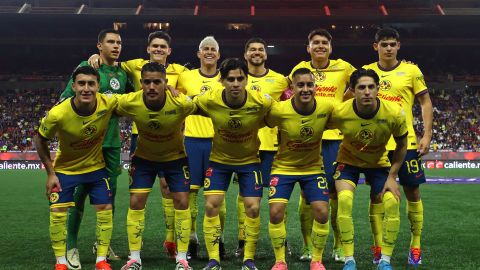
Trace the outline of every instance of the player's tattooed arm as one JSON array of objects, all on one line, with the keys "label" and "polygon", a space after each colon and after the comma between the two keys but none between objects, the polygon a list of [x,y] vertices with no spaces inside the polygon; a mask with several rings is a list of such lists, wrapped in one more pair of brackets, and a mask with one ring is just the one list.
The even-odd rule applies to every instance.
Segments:
[{"label": "player's tattooed arm", "polygon": [[47,173],[46,195],[48,199],[50,195],[53,191],[54,192],[62,191],[60,183],[54,171],[53,164],[52,159],[51,161],[50,151],[48,147],[48,140],[37,134],[35,138],[35,144],[39,157],[44,165]]},{"label": "player's tattooed arm", "polygon": [[407,145],[408,145],[407,141],[408,133],[400,137],[394,137],[396,143],[396,147],[394,151],[391,163],[391,166],[388,177],[383,190],[382,194],[388,191],[392,192],[396,199],[400,200],[401,195],[398,184],[397,185],[396,179],[398,175],[399,170],[405,158],[407,151]]},{"label": "player's tattooed arm", "polygon": [[430,143],[432,138],[433,130],[432,132],[433,112],[433,106],[428,92],[424,92],[417,94],[417,98],[420,104],[422,112],[422,117],[424,129],[424,133],[422,138],[420,139],[417,150],[420,156],[422,156],[428,153],[430,148]]}]

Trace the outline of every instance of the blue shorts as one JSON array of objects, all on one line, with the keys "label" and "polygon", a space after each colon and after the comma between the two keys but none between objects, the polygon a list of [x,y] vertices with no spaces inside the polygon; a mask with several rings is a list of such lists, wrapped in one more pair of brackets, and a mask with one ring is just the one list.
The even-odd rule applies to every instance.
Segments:
[{"label": "blue shorts", "polygon": [[335,165],[340,144],[341,144],[341,140],[322,140],[322,154],[324,167],[328,184],[329,193],[336,193],[335,184],[335,180],[333,179],[333,175],[335,171]]},{"label": "blue shorts", "polygon": [[375,195],[380,194],[383,189],[389,174],[389,167],[381,168],[362,168],[342,163],[337,163],[335,167],[335,172],[333,177],[336,181],[343,180],[351,181],[356,185],[358,185],[359,177],[360,173],[364,173],[366,183],[371,186],[371,192]]},{"label": "blue shorts", "polygon": [[106,204],[112,204],[112,194],[110,188],[110,180],[106,168],[87,173],[74,175],[68,175],[61,173],[56,173],[60,183],[62,190],[61,192],[51,192],[49,200],[51,208],[55,208],[75,206],[74,197],[73,195],[76,187],[80,185],[84,185],[85,192],[89,194],[91,204],[95,205]]},{"label": "blue shorts", "polygon": [[261,162],[260,164],[261,168],[262,179],[266,179],[263,181],[263,186],[267,188],[269,187],[269,182],[267,181],[266,180],[270,179],[270,176],[272,165],[276,151],[267,151],[259,150],[259,155]]},{"label": "blue shorts", "polygon": [[[421,158],[418,154],[417,150],[407,150],[406,156],[404,161],[399,171],[398,177],[399,181],[402,186],[417,187],[421,184],[425,183],[426,179],[423,167]],[[393,151],[390,151],[388,155],[391,162],[393,155]]]},{"label": "blue shorts", "polygon": [[276,174],[271,176],[269,184],[269,203],[280,202],[287,204],[296,183],[299,183],[308,203],[316,201],[329,201],[329,197],[328,186],[325,174],[299,175],[282,175]]},{"label": "blue shorts", "polygon": [[197,190],[203,187],[203,182],[205,173],[208,167],[209,162],[209,158],[212,146],[212,138],[201,138],[185,137],[184,142],[186,152],[188,157],[191,183],[190,188],[192,190]]},{"label": "blue shorts", "polygon": [[187,157],[176,160],[165,162],[156,162],[147,160],[134,156],[132,160],[129,173],[130,179],[129,189],[131,193],[149,193],[151,190],[157,176],[160,176],[160,172],[164,175],[170,191],[173,192],[188,192],[190,188],[190,180]]},{"label": "blue shorts", "polygon": [[230,165],[218,163],[210,161],[209,166],[205,174],[204,185],[204,195],[224,195],[228,189],[232,175],[232,173],[236,173],[238,177],[239,188],[239,192],[242,197],[262,197],[263,189],[263,183],[259,163],[255,163],[243,165]]}]

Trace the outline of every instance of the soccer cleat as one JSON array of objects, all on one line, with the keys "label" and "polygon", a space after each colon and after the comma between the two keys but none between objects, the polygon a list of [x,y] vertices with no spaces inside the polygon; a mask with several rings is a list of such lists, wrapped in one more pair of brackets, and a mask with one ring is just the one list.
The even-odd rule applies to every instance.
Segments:
[{"label": "soccer cleat", "polygon": [[102,260],[104,261],[97,262],[95,266],[95,270],[112,270],[111,266],[107,262],[107,260]]},{"label": "soccer cleat", "polygon": [[335,262],[340,262],[344,263],[345,262],[345,258],[343,248],[339,247],[339,248],[333,250],[332,254],[332,258],[333,258]]},{"label": "soccer cleat", "polygon": [[390,263],[384,260],[380,260],[380,261],[377,267],[377,270],[393,270],[393,269]]},{"label": "soccer cleat", "polygon": [[270,269],[273,270],[288,270],[287,264],[285,262],[281,261],[280,262],[276,262],[272,268]]},{"label": "soccer cleat", "polygon": [[291,254],[293,254],[291,249],[289,245],[287,240],[285,240],[285,244],[286,250],[285,248],[286,252],[286,255],[291,256],[293,255]]},{"label": "soccer cleat", "polygon": [[408,264],[411,265],[417,266],[421,264],[422,262],[421,250],[418,248],[410,248],[408,259]]},{"label": "soccer cleat", "polygon": [[310,264],[310,270],[326,270],[323,264],[319,261],[312,261]]},{"label": "soccer cleat", "polygon": [[244,253],[245,240],[239,240],[238,243],[238,245],[235,251],[235,257],[243,257]]},{"label": "soccer cleat", "polygon": [[176,265],[175,270],[192,270],[193,268],[189,266],[188,261],[181,259],[183,260],[178,261]]},{"label": "soccer cleat", "polygon": [[71,269],[76,270],[81,269],[80,259],[79,256],[79,252],[77,248],[71,248],[73,249],[69,249],[66,254],[67,264],[68,269]]},{"label": "soccer cleat", "polygon": [[175,259],[176,257],[176,243],[172,242],[168,242],[166,240],[163,244],[163,246],[169,258]]},{"label": "soccer cleat", "polygon": [[64,264],[55,264],[55,266],[54,270],[67,270],[68,268],[68,266]]},{"label": "soccer cleat", "polygon": [[123,270],[140,270],[142,269],[142,265],[135,260],[136,259],[131,259],[120,269]]},{"label": "soccer cleat", "polygon": [[357,270],[356,266],[356,262],[354,260],[350,260],[346,262],[345,263],[343,269],[344,270]]},{"label": "soccer cleat", "polygon": [[207,265],[202,269],[204,270],[220,270],[223,268],[219,265],[221,264],[216,260],[213,259],[209,261]]},{"label": "soccer cleat", "polygon": [[[107,254],[107,260],[110,261],[118,261],[122,259],[117,255],[115,253],[111,247],[110,245]],[[97,242],[94,242],[92,249],[92,252],[95,256],[97,252]]]},{"label": "soccer cleat", "polygon": [[188,248],[187,255],[187,259],[189,260],[193,259],[197,259],[198,258],[198,254],[199,244],[194,242],[190,241]]},{"label": "soccer cleat", "polygon": [[242,270],[258,270],[258,269],[255,265],[253,260],[249,259],[243,262]]},{"label": "soccer cleat", "polygon": [[312,254],[309,248],[305,247],[302,254],[299,259],[301,260],[299,261],[311,261],[312,258]]},{"label": "soccer cleat", "polygon": [[381,247],[379,246],[372,246],[371,249],[373,253],[373,264],[379,264],[379,263],[381,259]]},{"label": "soccer cleat", "polygon": [[223,241],[222,240],[219,244],[219,251],[220,259],[223,260],[225,259],[226,255],[225,245]]}]

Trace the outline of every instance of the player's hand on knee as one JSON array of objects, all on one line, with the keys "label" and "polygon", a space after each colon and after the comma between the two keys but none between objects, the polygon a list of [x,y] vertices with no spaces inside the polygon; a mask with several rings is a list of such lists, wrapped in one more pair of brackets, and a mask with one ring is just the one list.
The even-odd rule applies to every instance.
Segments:
[{"label": "player's hand on knee", "polygon": [[383,198],[383,196],[386,191],[390,191],[393,194],[397,200],[397,201],[401,201],[400,200],[401,195],[399,187],[396,181],[395,177],[389,176],[385,184],[381,194]]},{"label": "player's hand on knee", "polygon": [[62,190],[58,177],[55,175],[49,175],[47,180],[46,189],[46,194],[47,198],[49,198],[51,193],[54,192],[61,192]]}]

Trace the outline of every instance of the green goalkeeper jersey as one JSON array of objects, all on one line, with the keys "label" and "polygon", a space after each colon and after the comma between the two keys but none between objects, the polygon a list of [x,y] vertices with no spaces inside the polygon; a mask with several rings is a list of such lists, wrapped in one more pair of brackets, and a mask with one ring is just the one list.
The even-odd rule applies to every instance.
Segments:
[{"label": "green goalkeeper jersey", "polygon": [[[105,94],[123,94],[134,89],[125,71],[120,66],[110,66],[103,64],[99,67],[98,71],[100,75],[100,87],[99,92]],[[106,134],[103,143],[102,147],[113,147],[117,148],[121,147],[119,122],[119,118],[113,115],[110,120]],[[61,100],[74,96],[75,94],[72,88],[72,79],[71,77],[65,89],[61,95]],[[84,61],[79,64],[79,67],[88,65],[88,61]]]}]

